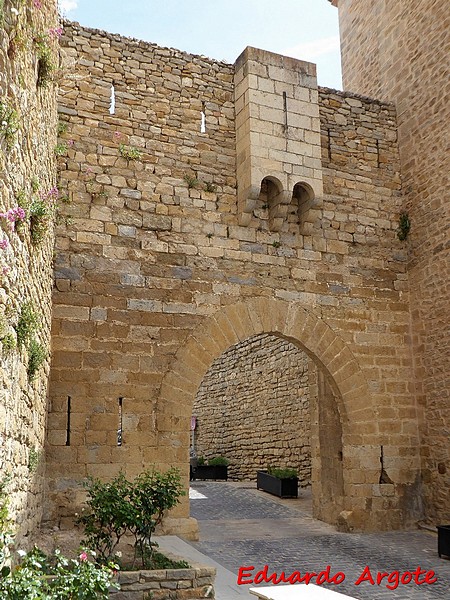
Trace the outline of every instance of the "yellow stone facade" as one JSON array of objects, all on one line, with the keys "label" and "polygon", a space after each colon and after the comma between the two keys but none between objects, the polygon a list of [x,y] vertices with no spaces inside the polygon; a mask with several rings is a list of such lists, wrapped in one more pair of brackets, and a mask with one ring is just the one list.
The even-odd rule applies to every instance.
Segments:
[{"label": "yellow stone facade", "polygon": [[[48,343],[52,307],[51,368],[44,366],[31,388],[24,376],[27,354],[2,358],[3,395],[0,404],[1,459],[17,464],[12,492],[14,512],[26,536],[37,525],[44,505],[44,521],[70,528],[84,498],[82,482],[89,475],[107,478],[123,470],[131,477],[150,465],[179,467],[188,487],[190,422],[196,395],[212,365],[233,346],[268,337],[284,348],[292,344],[307,362],[308,420],[314,515],[348,532],[413,527],[422,519],[447,521],[449,481],[448,414],[448,209],[443,126],[448,81],[435,92],[446,43],[440,5],[430,0],[417,3],[429,19],[409,11],[408,38],[396,34],[403,25],[402,1],[375,22],[370,8],[349,0],[339,0],[345,92],[317,87],[314,65],[248,47],[233,65],[66,23],[61,45],[59,108],[60,127],[58,175],[64,218],[56,230],[55,253],[51,257],[51,234],[36,256],[24,237],[12,245],[21,276],[2,285],[2,313],[11,301],[16,315],[25,294],[35,297],[43,316],[42,342]],[[55,184],[56,87],[35,92],[36,62],[23,63],[21,76],[28,93],[14,97],[19,70],[8,52],[14,32],[12,26],[1,39],[2,95],[14,100],[30,121],[27,130],[39,140],[39,157],[20,150],[34,147],[22,140],[12,153],[3,146],[2,211],[11,207],[16,194],[28,185],[28,174],[36,174],[47,187]],[[195,538],[197,530],[186,498],[166,521],[165,530]],[[46,438],[45,500],[43,492],[44,463],[30,484],[29,451],[40,452]],[[399,214],[406,210],[413,226],[406,240],[398,240]],[[407,38],[409,54],[395,44]],[[52,268],[54,277],[53,301],[49,299]],[[420,60],[407,59],[420,46]],[[46,18],[57,17],[53,4]]]},{"label": "yellow stone facade", "polygon": [[428,0],[385,2],[380,12],[376,3],[365,3],[354,0],[333,0],[339,9],[344,89],[393,102],[396,107],[398,122],[398,139],[402,178],[403,208],[410,215],[411,225],[408,248],[408,280],[411,293],[411,342],[413,346],[415,370],[415,392],[420,415],[423,494],[426,515],[434,522],[447,522],[450,516],[450,445],[448,437],[450,422],[450,397],[449,374],[450,338],[449,283],[450,279],[449,240],[450,210],[449,191],[450,155],[448,151],[448,125],[450,114],[450,84],[448,74],[448,58],[450,47],[448,5],[437,0]]}]

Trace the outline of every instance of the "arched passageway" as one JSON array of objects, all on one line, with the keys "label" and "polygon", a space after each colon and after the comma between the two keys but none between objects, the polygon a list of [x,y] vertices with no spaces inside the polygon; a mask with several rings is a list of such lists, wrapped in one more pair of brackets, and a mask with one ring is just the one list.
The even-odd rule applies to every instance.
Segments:
[{"label": "arched passageway", "polygon": [[[178,352],[172,368],[163,381],[159,406],[163,421],[158,428],[166,446],[173,440],[174,453],[178,455],[183,452],[187,460],[189,447],[189,424],[195,397],[203,379],[214,360],[230,347],[256,335],[269,334],[288,341],[306,353],[316,367],[314,383],[318,409],[312,417],[312,436],[315,440],[312,450],[314,513],[317,517],[344,528],[359,529],[373,528],[369,501],[373,484],[377,484],[379,479],[379,451],[376,414],[365,379],[356,360],[342,339],[320,318],[297,303],[263,298],[257,298],[223,308],[214,315],[205,319],[204,325],[193,332],[184,346]],[[186,460],[186,483],[188,469]],[[168,425],[164,429],[164,418]]]}]

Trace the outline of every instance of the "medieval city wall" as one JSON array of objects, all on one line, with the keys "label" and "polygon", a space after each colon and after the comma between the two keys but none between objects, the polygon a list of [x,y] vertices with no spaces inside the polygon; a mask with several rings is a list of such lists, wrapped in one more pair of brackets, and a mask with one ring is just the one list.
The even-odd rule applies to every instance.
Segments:
[{"label": "medieval city wall", "polygon": [[448,5],[438,0],[397,1],[383,4],[382,11],[374,3],[364,3],[353,0],[334,1],[339,8],[344,89],[369,95],[394,103],[397,109],[399,143],[404,196],[402,209],[408,212],[411,226],[408,242],[408,270],[411,293],[412,342],[414,346],[418,404],[421,414],[421,441],[426,512],[433,522],[445,522],[449,519],[450,451],[447,434],[450,421],[450,408],[448,379],[450,347],[448,299],[449,293],[449,243],[450,205],[448,195],[450,164],[446,123],[450,117],[450,88],[447,65],[450,48]]},{"label": "medieval city wall", "polygon": [[[283,138],[273,163],[290,173],[274,207],[263,183],[259,196],[244,204],[245,220],[238,214],[233,66],[201,57],[67,24],[62,42],[64,62],[71,75],[61,82],[60,117],[68,124],[62,139],[67,145],[67,155],[60,158],[60,179],[70,201],[65,210],[72,221],[58,231],[56,248],[51,396],[48,436],[48,501],[45,518],[65,524],[83,498],[80,482],[88,474],[107,478],[122,469],[131,476],[150,464],[179,466],[188,482],[189,417],[193,408],[191,358],[185,362],[186,386],[168,393],[166,382],[184,345],[193,343],[191,335],[240,307],[265,306],[298,307],[332,334],[343,354],[323,358],[319,366],[334,374],[335,390],[351,400],[340,403],[345,480],[344,487],[356,514],[354,527],[363,527],[369,497],[372,506],[370,527],[399,527],[418,514],[417,426],[411,363],[405,245],[396,238],[401,200],[395,112],[393,106],[354,95],[316,88],[310,65],[251,50],[241,63],[244,80],[240,111],[249,110],[250,130],[241,112],[239,135],[246,135],[243,153],[262,140],[252,132],[272,106],[274,121],[283,120],[282,89],[295,118],[274,125],[271,135]],[[311,153],[297,171],[293,163],[300,154],[283,149],[292,131]],[[204,356],[204,374],[231,337],[223,329]],[[301,196],[285,194],[296,181],[309,183],[304,189],[321,191],[304,203]],[[392,488],[379,491],[381,445]],[[302,99],[289,103],[295,80],[300,82]],[[173,514],[182,521],[189,515],[186,501]],[[316,157],[316,132],[321,133],[321,157]],[[114,85],[115,114],[110,114],[111,85]],[[348,390],[355,375],[361,388]],[[271,171],[268,186],[278,180]],[[308,344],[294,337],[296,345]]]},{"label": "medieval city wall", "polygon": [[310,485],[311,477],[310,425],[308,359],[306,354],[287,341],[271,336],[263,335],[250,338],[231,348],[212,364],[200,386],[193,407],[193,414],[198,419],[195,434],[195,446],[197,454],[207,460],[217,456],[225,456],[230,462],[228,469],[228,478],[240,480],[255,480],[257,470],[271,468],[296,468],[301,486]]},{"label": "medieval city wall", "polygon": [[[6,481],[10,515],[17,524],[18,539],[22,548],[27,546],[27,536],[40,524],[43,502],[44,447],[47,406],[52,280],[53,234],[53,212],[43,223],[40,239],[35,239],[37,221],[31,224],[30,203],[37,198],[52,212],[56,179],[55,148],[57,129],[56,96],[53,72],[48,72],[49,80],[39,79],[39,56],[43,46],[48,49],[48,58],[56,68],[58,61],[57,43],[48,30],[57,27],[56,2],[43,2],[39,9],[31,3],[14,3],[6,0],[0,12],[0,213],[0,359],[0,482]],[[18,322],[27,304],[38,318],[35,330]],[[31,355],[37,358],[30,343],[40,347],[45,359],[42,365],[30,368]],[[10,225],[18,214],[13,231]],[[18,331],[30,335],[22,338]]]}]

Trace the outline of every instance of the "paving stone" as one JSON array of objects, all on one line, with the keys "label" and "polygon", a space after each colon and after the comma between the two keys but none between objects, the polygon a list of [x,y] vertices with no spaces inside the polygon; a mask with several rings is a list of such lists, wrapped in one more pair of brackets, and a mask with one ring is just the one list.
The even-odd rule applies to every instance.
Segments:
[{"label": "paving stone", "polygon": [[[286,576],[297,570],[301,572],[318,572],[330,565],[332,574],[340,570],[346,577],[341,585],[323,584],[327,588],[347,594],[359,600],[432,600],[449,598],[450,582],[450,561],[438,558],[436,534],[419,530],[361,534],[340,533],[328,524],[313,519],[308,509],[308,500],[304,491],[300,500],[281,501],[265,493],[244,485],[222,482],[194,483],[193,488],[204,495],[206,499],[191,499],[191,515],[200,521],[200,541],[191,545],[237,575],[241,566],[255,566],[254,574],[268,564],[269,573],[285,571]],[[397,589],[387,589],[385,585],[372,585],[366,581],[356,587],[355,583],[367,565],[375,578],[378,572],[415,571],[419,565],[424,570],[435,571],[438,581],[429,585],[399,584]]]}]

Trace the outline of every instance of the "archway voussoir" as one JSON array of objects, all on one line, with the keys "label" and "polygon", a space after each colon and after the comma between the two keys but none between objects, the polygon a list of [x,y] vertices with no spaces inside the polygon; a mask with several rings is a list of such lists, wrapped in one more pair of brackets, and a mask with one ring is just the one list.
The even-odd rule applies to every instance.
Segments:
[{"label": "archway voussoir", "polygon": [[214,342],[219,348],[219,352],[213,359],[220,355],[232,345],[237,342],[232,340],[238,340],[234,334],[231,338],[228,338],[228,332],[223,326],[221,319],[218,320],[214,315],[210,322],[209,335]]},{"label": "archway voussoir", "polygon": [[229,347],[234,345],[240,341],[239,337],[236,332],[232,325],[227,317],[226,312],[222,312],[222,313],[218,315],[214,315],[213,319],[217,324],[221,331],[222,336],[225,338]]},{"label": "archway voussoir", "polygon": [[285,329],[289,303],[281,300],[276,300],[272,298],[268,298],[266,301],[266,311],[264,321],[265,331],[270,332],[281,332]]},{"label": "archway voussoir", "polygon": [[300,308],[288,322],[284,330],[286,336],[294,341],[298,340],[301,345],[305,345],[304,340],[305,336],[311,332],[317,321],[317,317],[311,313],[301,309]]},{"label": "archway voussoir", "polygon": [[243,303],[236,305],[230,305],[225,308],[225,313],[230,323],[234,329],[241,342],[254,334],[254,328],[249,313],[247,305]]},{"label": "archway voussoir", "polygon": [[323,355],[327,348],[336,341],[336,336],[332,331],[327,324],[322,321],[318,321],[310,333],[309,338],[305,333],[303,340],[308,347],[310,351],[314,353],[320,360],[323,364]]}]

